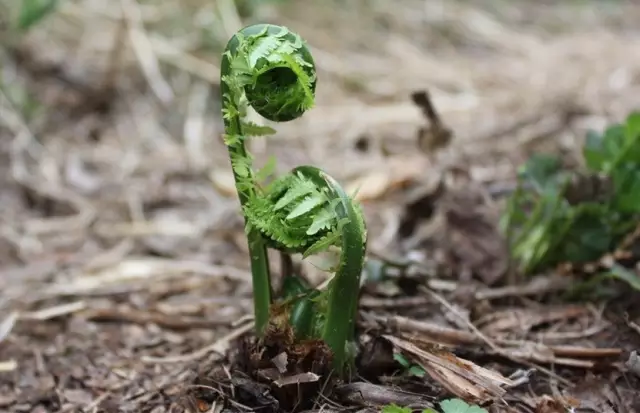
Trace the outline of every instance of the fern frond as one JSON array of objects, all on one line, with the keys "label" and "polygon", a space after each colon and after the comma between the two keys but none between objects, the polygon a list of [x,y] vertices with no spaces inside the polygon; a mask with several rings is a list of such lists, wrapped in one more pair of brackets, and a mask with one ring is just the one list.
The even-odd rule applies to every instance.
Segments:
[{"label": "fern frond", "polygon": [[241,206],[245,219],[245,230],[249,242],[254,298],[255,323],[258,335],[263,334],[269,321],[271,298],[270,274],[266,248],[271,247],[287,253],[301,253],[304,258],[335,246],[341,249],[339,264],[329,289],[314,306],[321,312],[315,314],[312,334],[323,339],[333,349],[335,366],[342,370],[348,358],[345,348],[353,329],[361,271],[366,247],[366,230],[361,209],[343,190],[335,180],[319,169],[309,166],[298,167],[293,172],[272,180],[268,185],[261,185],[275,169],[275,163],[270,161],[260,170],[254,171],[252,157],[245,146],[246,139],[274,134],[272,127],[258,125],[247,118],[249,106],[269,121],[286,122],[297,118],[313,106],[317,78],[313,59],[303,39],[284,27],[266,24],[259,24],[244,28],[229,40],[221,61],[221,82],[222,116],[225,128],[223,137],[228,150]]}]

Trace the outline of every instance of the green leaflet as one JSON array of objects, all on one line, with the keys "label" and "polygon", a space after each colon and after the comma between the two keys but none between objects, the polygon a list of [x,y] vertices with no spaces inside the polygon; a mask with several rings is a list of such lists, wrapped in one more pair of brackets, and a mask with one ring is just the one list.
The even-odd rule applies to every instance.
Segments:
[{"label": "green leaflet", "polygon": [[336,230],[329,232],[309,247],[303,252],[303,257],[306,258],[312,255],[322,252],[326,250],[332,246],[337,245],[340,241],[340,233]]},{"label": "green leaflet", "polygon": [[[307,197],[301,202],[287,215],[286,219],[289,220],[293,219],[305,214],[309,214],[318,206],[326,202],[325,198],[319,194],[315,194]],[[315,217],[313,217],[315,221]]]},{"label": "green leaflet", "polygon": [[258,125],[252,122],[242,121],[241,126],[243,132],[249,136],[266,136],[271,135],[276,133],[274,129],[268,126]]},{"label": "green leaflet", "polygon": [[270,157],[263,167],[256,172],[256,176],[255,178],[257,183],[262,184],[270,176],[275,172],[276,166],[276,161],[275,157]]},{"label": "green leaflet", "polygon": [[312,193],[317,190],[317,189],[313,182],[305,179],[298,174],[287,181],[287,187],[282,189],[286,189],[286,193],[275,203],[274,208],[276,211],[284,208],[292,204],[293,202],[298,200],[302,197]]},{"label": "green leaflet", "polygon": [[[275,36],[266,36],[258,38],[251,49],[247,60],[250,67],[255,67],[259,59],[267,58],[268,60],[273,61],[274,57],[269,58],[271,53],[275,50],[283,43],[283,39],[277,35]],[[292,52],[293,50],[289,51]]]},{"label": "green leaflet", "polygon": [[321,230],[329,228],[334,224],[335,218],[335,213],[333,208],[327,207],[319,211],[315,216],[312,224],[307,231],[307,235],[313,235],[317,233]]}]

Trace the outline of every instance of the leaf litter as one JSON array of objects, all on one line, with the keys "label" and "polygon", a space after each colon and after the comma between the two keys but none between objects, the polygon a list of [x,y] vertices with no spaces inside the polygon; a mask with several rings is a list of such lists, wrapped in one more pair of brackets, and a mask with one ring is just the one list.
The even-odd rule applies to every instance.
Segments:
[{"label": "leaf litter", "polygon": [[[591,263],[524,279],[517,277],[497,222],[505,198],[517,190],[516,172],[534,150],[563,154],[562,163],[575,165],[587,129],[601,130],[638,107],[635,73],[640,64],[629,52],[638,42],[624,32],[640,15],[636,5],[623,5],[589,18],[594,5],[585,4],[582,15],[567,5],[544,6],[525,1],[495,11],[488,2],[439,5],[406,0],[392,7],[354,2],[353,10],[338,15],[323,5],[258,5],[251,17],[234,15],[234,8],[191,3],[183,7],[128,1],[114,7],[69,2],[17,44],[3,45],[0,118],[2,169],[0,199],[5,207],[0,222],[0,408],[10,412],[68,411],[123,412],[240,411],[252,406],[274,411],[295,407],[309,411],[379,411],[392,404],[430,411],[513,411],[555,413],[578,407],[586,411],[638,412],[637,360],[639,315],[632,290],[611,296],[618,284],[584,282],[605,268],[617,279],[634,280],[634,234]],[[368,275],[361,301],[358,366],[361,376],[350,383],[330,383],[319,354],[307,357],[317,345],[296,349],[280,337],[267,353],[257,352],[251,340],[251,285],[236,201],[229,189],[226,158],[219,140],[218,102],[203,102],[217,92],[217,49],[201,44],[201,37],[223,42],[238,28],[230,22],[266,18],[272,13],[295,28],[317,48],[323,80],[317,107],[303,120],[284,127],[257,152],[278,155],[281,168],[315,162],[358,189],[373,234]],[[606,195],[607,180],[591,177],[574,184],[578,198]],[[595,288],[602,298],[585,301],[582,294]],[[210,12],[215,25],[192,17]],[[425,7],[424,22],[414,18],[416,7]],[[313,28],[318,25],[336,34],[330,38]],[[590,151],[585,159],[593,165],[602,163]],[[356,40],[365,35],[372,40],[364,46]],[[589,136],[589,149],[599,142]]]}]

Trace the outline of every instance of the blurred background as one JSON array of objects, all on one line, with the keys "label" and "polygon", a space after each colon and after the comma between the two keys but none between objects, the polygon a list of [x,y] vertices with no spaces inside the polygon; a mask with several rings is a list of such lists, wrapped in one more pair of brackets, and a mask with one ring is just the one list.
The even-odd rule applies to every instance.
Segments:
[{"label": "blurred background", "polygon": [[[0,323],[0,343],[13,330],[11,344],[0,355],[0,371],[18,371],[37,384],[41,365],[30,348],[41,340],[50,354],[66,354],[49,362],[64,366],[116,365],[123,356],[138,363],[151,363],[145,380],[120,386],[116,392],[138,394],[138,383],[158,400],[165,396],[150,391],[171,367],[156,357],[191,352],[208,344],[252,311],[249,266],[241,216],[222,133],[219,80],[220,56],[229,38],[243,26],[259,22],[283,24],[308,42],[318,69],[316,106],[296,121],[274,125],[276,136],[251,142],[258,165],[275,156],[280,173],[300,164],[314,164],[331,174],[362,201],[369,229],[369,251],[372,257],[411,258],[426,265],[442,264],[431,287],[439,291],[458,291],[472,278],[483,287],[505,282],[509,258],[497,226],[504,195],[513,191],[518,168],[534,153],[561,154],[566,164],[581,165],[581,146],[589,129],[601,130],[640,107],[640,2],[605,0],[526,1],[522,0],[235,0],[0,0],[0,314],[13,314]],[[443,181],[461,189],[442,204],[434,201]],[[305,273],[316,286],[327,279],[315,265],[307,264]],[[413,305],[413,316],[444,318],[422,305]],[[125,321],[109,328],[86,321]],[[97,368],[88,377],[112,377]],[[401,294],[396,290],[376,291],[384,297]],[[83,310],[84,318],[64,318]],[[61,318],[69,323],[44,323]]]},{"label": "blurred background", "polygon": [[[0,4],[2,31],[0,93],[1,203],[0,260],[5,266],[52,254],[90,254],[126,240],[129,249],[146,254],[187,257],[218,261],[230,257],[227,237],[241,226],[227,155],[220,138],[219,61],[227,39],[241,27],[258,21],[286,25],[306,38],[317,64],[319,78],[316,107],[294,122],[277,125],[276,137],[253,143],[258,163],[274,155],[282,172],[297,164],[315,163],[351,188],[358,187],[372,227],[373,249],[392,247],[387,228],[397,201],[386,195],[408,182],[429,181],[446,165],[465,165],[473,179],[490,184],[512,179],[517,166],[534,151],[572,151],[589,128],[601,129],[610,122],[622,119],[640,101],[638,45],[640,7],[630,1],[460,1],[404,0],[393,1],[281,0],[147,1],[135,0],[35,1],[30,16],[18,1],[3,0]],[[452,139],[441,145],[420,134],[429,123],[411,94],[427,90],[442,121],[453,131]],[[37,7],[45,8],[54,5],[44,18],[37,20]]]},{"label": "blurred background", "polygon": [[[154,258],[248,268],[240,214],[222,133],[219,90],[219,62],[227,41],[240,27],[260,21],[286,25],[306,38],[318,67],[317,105],[300,119],[275,126],[278,134],[266,140],[254,140],[251,147],[259,165],[274,155],[281,173],[299,164],[315,164],[337,178],[363,202],[369,226],[370,252],[403,256],[413,251],[423,257],[426,252],[416,221],[429,217],[428,205],[414,202],[421,187],[431,192],[446,172],[456,168],[491,193],[511,192],[517,168],[534,152],[560,153],[579,163],[579,149],[588,128],[597,130],[622,119],[640,103],[639,29],[640,6],[630,1],[450,1],[418,0],[386,1],[288,0],[142,1],[138,0],[98,1],[3,0],[1,4],[0,151],[1,161],[0,261],[4,267],[51,260],[87,265],[88,257],[122,264],[123,257]],[[22,278],[9,296],[16,298],[31,287]],[[426,93],[435,114],[427,115],[418,97]],[[502,273],[504,260],[492,258],[489,273]],[[488,255],[501,255],[499,240]],[[444,139],[435,128],[446,128]]]}]

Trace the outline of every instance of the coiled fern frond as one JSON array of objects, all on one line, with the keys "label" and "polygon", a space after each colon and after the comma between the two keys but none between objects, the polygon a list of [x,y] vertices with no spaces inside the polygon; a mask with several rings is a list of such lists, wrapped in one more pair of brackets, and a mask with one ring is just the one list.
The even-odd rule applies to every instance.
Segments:
[{"label": "coiled fern frond", "polygon": [[231,38],[223,55],[221,70],[222,113],[225,126],[224,142],[227,146],[244,217],[251,258],[256,328],[259,335],[263,334],[269,321],[269,311],[272,300],[267,246],[285,253],[300,253],[306,256],[334,247],[339,247],[341,251],[339,264],[326,296],[326,303],[317,308],[324,308],[320,336],[333,349],[336,365],[341,368],[346,360],[345,348],[353,331],[360,279],[366,248],[366,229],[361,209],[335,180],[321,170],[311,166],[300,166],[263,188],[257,181],[257,173],[253,168],[253,157],[246,151],[245,143],[250,137],[267,136],[276,132],[270,127],[258,125],[247,120],[247,111],[249,106],[266,119],[277,122],[286,122],[297,118],[313,106],[317,78],[313,59],[305,43],[300,36],[281,26],[260,24],[244,28]]}]

